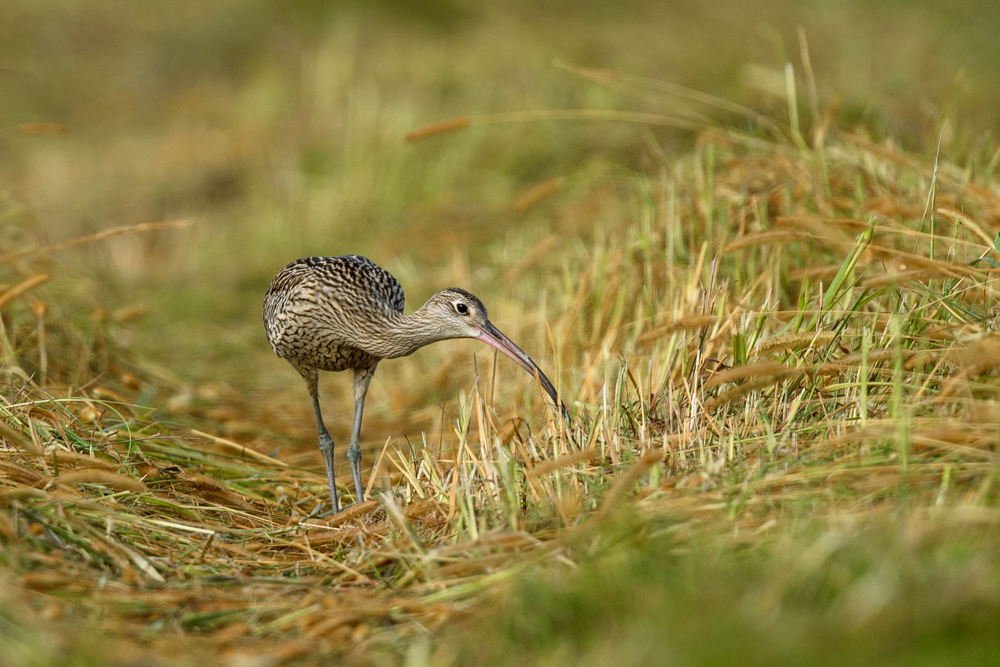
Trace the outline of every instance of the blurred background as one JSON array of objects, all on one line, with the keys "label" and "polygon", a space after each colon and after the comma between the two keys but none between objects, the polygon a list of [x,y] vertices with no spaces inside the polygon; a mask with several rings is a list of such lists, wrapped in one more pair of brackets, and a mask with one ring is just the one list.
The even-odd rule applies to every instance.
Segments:
[{"label": "blurred background", "polygon": [[[634,223],[630,174],[664,168],[699,140],[691,130],[606,121],[504,119],[407,143],[407,132],[442,119],[551,109],[653,111],[705,123],[740,122],[687,94],[630,85],[612,72],[664,81],[787,118],[786,62],[802,85],[804,43],[816,82],[817,104],[844,129],[927,153],[940,137],[950,156],[975,153],[994,140],[1000,106],[1000,13],[990,1],[695,1],[552,2],[229,0],[148,3],[116,1],[6,0],[0,4],[0,235],[4,253],[53,244],[113,227],[190,219],[189,226],[127,235],[6,263],[5,271],[53,273],[44,293],[54,317],[87,323],[97,308],[122,315],[111,333],[115,344],[135,355],[143,391],[135,396],[183,415],[211,418],[221,434],[273,451],[293,446],[307,463],[318,464],[309,405],[298,375],[268,350],[259,309],[270,278],[288,261],[306,255],[365,254],[395,274],[406,288],[409,311],[442,286],[460,285],[484,297],[494,321],[557,376],[544,322],[573,296],[569,278],[589,255],[583,250]],[[435,345],[406,361],[384,364],[369,395],[365,438],[371,446],[400,435],[417,437],[454,396],[493,356],[460,342]],[[350,381],[341,377],[323,380],[331,416],[350,403]],[[346,438],[348,420],[330,419],[334,438]],[[601,81],[579,73],[578,66],[609,71]]]}]

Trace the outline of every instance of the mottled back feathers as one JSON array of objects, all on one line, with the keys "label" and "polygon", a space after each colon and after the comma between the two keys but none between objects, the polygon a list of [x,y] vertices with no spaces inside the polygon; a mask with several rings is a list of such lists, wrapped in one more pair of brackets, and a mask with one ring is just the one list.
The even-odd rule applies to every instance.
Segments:
[{"label": "mottled back feathers", "polygon": [[378,336],[380,327],[402,315],[405,299],[402,287],[392,275],[366,258],[354,255],[334,257],[306,257],[288,264],[272,281],[264,301],[264,321],[268,340],[277,355],[288,360],[299,369],[308,368],[333,371],[373,367],[383,355]]}]

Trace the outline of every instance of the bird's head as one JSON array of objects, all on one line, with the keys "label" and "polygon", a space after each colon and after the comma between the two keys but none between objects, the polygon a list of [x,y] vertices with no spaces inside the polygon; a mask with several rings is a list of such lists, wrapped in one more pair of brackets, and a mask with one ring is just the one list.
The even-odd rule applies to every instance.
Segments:
[{"label": "bird's head", "polygon": [[432,318],[436,327],[440,329],[441,339],[452,338],[475,338],[493,347],[510,358],[537,379],[552,399],[560,407],[565,420],[570,418],[565,406],[560,402],[555,388],[533,360],[489,321],[486,308],[476,296],[460,288],[448,288],[433,295],[421,310],[425,310]]},{"label": "bird's head", "polygon": [[448,288],[437,293],[428,300],[423,309],[433,316],[435,326],[439,328],[446,338],[478,338],[493,326],[489,321],[486,308],[476,296],[460,288]]}]

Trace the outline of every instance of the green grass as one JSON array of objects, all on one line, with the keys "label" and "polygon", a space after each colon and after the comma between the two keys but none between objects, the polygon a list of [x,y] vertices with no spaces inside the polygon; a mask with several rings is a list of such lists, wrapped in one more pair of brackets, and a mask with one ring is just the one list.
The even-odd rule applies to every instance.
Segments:
[{"label": "green grass", "polygon": [[843,515],[819,522],[805,517],[777,529],[765,525],[749,530],[707,535],[705,528],[681,521],[620,519],[617,524],[570,545],[579,568],[548,567],[524,576],[502,600],[500,616],[472,624],[471,639],[461,634],[456,645],[445,643],[431,663],[457,655],[459,664],[608,664],[730,664],[737,656],[743,664],[870,664],[929,665],[992,662],[998,648],[996,636],[1000,598],[995,568],[996,540],[969,526],[976,519],[946,510],[934,516],[901,513],[866,521]]},{"label": "green grass", "polygon": [[[334,659],[392,664],[803,663],[942,664],[991,660],[997,648],[998,403],[995,274],[1000,216],[995,78],[1000,56],[989,17],[973,5],[768,3],[754,10],[726,2],[710,16],[696,3],[561,6],[391,3],[324,6],[306,2],[263,6],[232,1],[139,12],[113,4],[6,3],[1,9],[0,64],[8,82],[0,106],[0,252],[20,252],[142,222],[192,221],[4,259],[2,281],[32,289],[0,292],[5,385],[0,423],[0,650],[14,664],[217,664],[224,659],[306,665]],[[322,514],[324,487],[309,405],[299,376],[266,347],[259,315],[264,289],[276,270],[298,255],[368,254],[401,279],[411,310],[441,286],[458,285],[481,295],[494,322],[540,363],[575,412],[572,427],[560,423],[527,376],[468,340],[440,344],[380,367],[368,399],[362,443],[375,501],[337,518]],[[347,439],[350,381],[333,375],[321,384],[327,421],[338,444]],[[463,128],[403,141],[406,134],[451,117]]]}]

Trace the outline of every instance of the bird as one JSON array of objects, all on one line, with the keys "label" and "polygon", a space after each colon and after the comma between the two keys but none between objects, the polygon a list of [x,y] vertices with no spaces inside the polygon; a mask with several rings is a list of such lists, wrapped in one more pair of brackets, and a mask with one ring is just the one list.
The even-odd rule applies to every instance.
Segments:
[{"label": "bird", "polygon": [[318,391],[318,371],[352,371],[355,403],[352,431],[347,454],[358,504],[364,499],[361,475],[360,431],[366,394],[377,366],[384,359],[402,358],[431,343],[456,338],[476,338],[506,355],[533,376],[557,406],[567,423],[570,416],[551,382],[532,359],[491,323],[481,300],[465,290],[453,287],[436,292],[424,305],[409,315],[404,315],[404,292],[396,277],[369,259],[356,254],[330,257],[305,257],[289,263],[274,277],[264,299],[263,316],[267,340],[277,356],[288,361],[304,378],[314,411],[320,450],[324,459],[333,513],[340,512],[334,469],[334,442],[324,423]]}]

